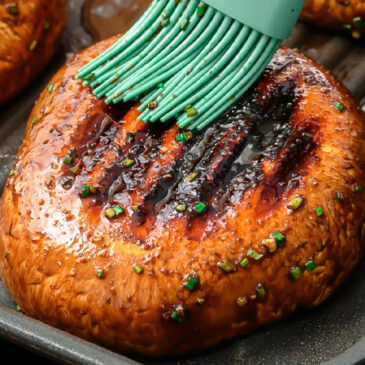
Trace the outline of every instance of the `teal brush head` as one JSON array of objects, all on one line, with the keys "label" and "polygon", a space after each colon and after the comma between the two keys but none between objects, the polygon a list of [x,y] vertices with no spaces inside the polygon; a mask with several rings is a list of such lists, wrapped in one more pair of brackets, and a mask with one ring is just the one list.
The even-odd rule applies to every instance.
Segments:
[{"label": "teal brush head", "polygon": [[289,36],[299,16],[305,0],[204,0],[153,0],[151,5],[129,31],[107,50],[80,70],[77,78],[84,79],[84,86],[90,85],[95,95],[100,98],[105,97],[105,103],[125,102],[137,98],[141,101],[139,120],[146,122],[165,121],[176,117],[179,128],[201,129],[208,125],[226,110],[252,86],[268,64],[284,38]]}]

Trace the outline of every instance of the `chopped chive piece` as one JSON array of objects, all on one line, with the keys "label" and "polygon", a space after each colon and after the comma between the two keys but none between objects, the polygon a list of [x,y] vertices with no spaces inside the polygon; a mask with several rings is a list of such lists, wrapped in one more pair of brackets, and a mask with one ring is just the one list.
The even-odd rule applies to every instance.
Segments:
[{"label": "chopped chive piece", "polygon": [[313,260],[311,260],[307,262],[306,261],[305,265],[308,272],[312,272],[315,268],[316,266]]},{"label": "chopped chive piece", "polygon": [[192,290],[191,291],[195,289],[198,284],[198,279],[194,277],[190,277],[187,282],[185,286],[188,290]]},{"label": "chopped chive piece", "polygon": [[237,297],[237,302],[238,306],[242,307],[246,305],[248,302],[248,301],[247,297],[243,296],[238,298]]},{"label": "chopped chive piece", "polygon": [[73,167],[70,169],[70,172],[74,175],[78,175],[80,173],[81,169],[79,165],[77,165]]},{"label": "chopped chive piece", "polygon": [[36,118],[32,119],[31,124],[32,128],[36,123],[37,125],[38,120],[39,119]]},{"label": "chopped chive piece", "polygon": [[186,204],[179,204],[179,205],[175,207],[177,208],[175,208],[177,212],[184,212],[186,209]]},{"label": "chopped chive piece", "polygon": [[187,141],[191,139],[192,139],[193,136],[191,132],[183,132],[185,133],[181,133],[176,136],[177,143],[178,142],[182,142]]},{"label": "chopped chive piece", "polygon": [[191,117],[197,115],[198,113],[198,111],[194,108],[190,108],[186,110],[187,114],[187,117]]},{"label": "chopped chive piece", "polygon": [[16,306],[17,311],[21,312],[22,310],[22,309],[18,303]]},{"label": "chopped chive piece", "polygon": [[358,31],[354,31],[356,30],[352,31],[352,37],[355,39],[360,39],[361,37],[361,33]]},{"label": "chopped chive piece", "polygon": [[54,87],[53,83],[52,85],[51,83],[48,87],[48,91],[51,92],[53,91]]},{"label": "chopped chive piece", "polygon": [[256,293],[259,299],[262,299],[266,294],[266,290],[263,283],[259,283],[256,287]]},{"label": "chopped chive piece", "polygon": [[179,315],[180,314],[176,311],[175,311],[171,314],[171,318],[180,323],[184,322],[185,320],[185,318]]},{"label": "chopped chive piece", "polygon": [[321,208],[320,206],[316,208],[316,213],[318,217],[319,215],[319,217],[324,215],[324,210],[323,212],[322,206]]},{"label": "chopped chive piece", "polygon": [[269,251],[271,253],[275,252],[277,249],[277,241],[273,238],[268,238],[263,241],[263,244]]},{"label": "chopped chive piece", "polygon": [[360,191],[360,187],[358,186],[357,185],[354,189],[355,192],[359,192]]},{"label": "chopped chive piece", "polygon": [[70,156],[66,156],[64,160],[64,163],[70,165],[73,161],[73,160]]},{"label": "chopped chive piece", "polygon": [[342,193],[338,192],[336,194],[337,199],[342,200],[344,200],[344,195]]},{"label": "chopped chive piece", "polygon": [[143,272],[143,268],[139,265],[135,265],[134,268],[134,269],[137,274],[141,274]]},{"label": "chopped chive piece", "polygon": [[13,168],[11,171],[10,169],[9,176],[11,176],[15,175],[15,171]]},{"label": "chopped chive piece", "polygon": [[100,268],[96,268],[95,273],[95,274],[98,278],[102,278],[106,275],[105,274],[104,270]]},{"label": "chopped chive piece", "polygon": [[51,26],[51,23],[49,21],[45,21],[44,26],[44,30],[49,30]]},{"label": "chopped chive piece", "polygon": [[18,13],[19,11],[16,3],[9,3],[5,5],[6,10],[11,14],[14,15]]},{"label": "chopped chive piece", "polygon": [[198,6],[197,11],[197,15],[198,17],[202,17],[204,15],[206,7],[206,4],[202,3]]},{"label": "chopped chive piece", "polygon": [[170,19],[168,18],[166,18],[162,20],[160,24],[161,24],[162,27],[166,27],[170,25]]},{"label": "chopped chive piece", "polygon": [[297,197],[293,199],[287,204],[288,209],[293,210],[293,211],[299,209],[303,202],[303,198],[301,197]]},{"label": "chopped chive piece", "polygon": [[279,232],[274,232],[272,235],[274,239],[275,239],[278,246],[279,247],[284,247],[285,245],[285,241],[286,237],[282,233],[278,231]]},{"label": "chopped chive piece", "polygon": [[350,24],[344,24],[343,27],[345,29],[351,29],[352,28]]},{"label": "chopped chive piece", "polygon": [[124,208],[119,205],[117,205],[115,206],[110,208],[105,211],[105,214],[107,218],[112,219],[112,218],[120,216],[124,211]]},{"label": "chopped chive piece", "polygon": [[360,27],[362,27],[364,24],[362,18],[360,16],[356,16],[358,17],[353,18],[353,22],[355,26]]},{"label": "chopped chive piece", "polygon": [[247,258],[245,258],[240,262],[240,266],[244,268],[245,267],[248,265],[249,261]]},{"label": "chopped chive piece", "polygon": [[189,18],[186,18],[186,20],[185,18],[181,24],[181,30],[186,30],[190,22]]},{"label": "chopped chive piece", "polygon": [[29,48],[30,51],[34,51],[37,46],[37,40],[33,40],[30,45]]},{"label": "chopped chive piece", "polygon": [[113,208],[117,216],[121,215],[124,211],[123,207],[122,207],[119,205],[118,205]]},{"label": "chopped chive piece", "polygon": [[302,277],[302,269],[301,271],[300,267],[292,267],[290,270],[291,278],[292,276],[293,280],[297,281],[298,280]]},{"label": "chopped chive piece", "polygon": [[264,255],[259,253],[253,249],[248,252],[248,256],[252,258],[257,261],[261,259]]},{"label": "chopped chive piece", "polygon": [[127,158],[122,161],[122,162],[124,166],[129,167],[135,164],[135,160],[128,158]]},{"label": "chopped chive piece", "polygon": [[114,218],[116,215],[116,214],[113,208],[110,208],[106,210],[105,213],[106,217],[110,219]]},{"label": "chopped chive piece", "polygon": [[225,272],[232,272],[236,271],[236,266],[234,264],[227,260],[218,263],[218,267],[222,269]]},{"label": "chopped chive piece", "polygon": [[96,193],[96,188],[89,185],[86,185],[82,186],[82,189],[81,194],[83,198],[85,198],[92,194]]},{"label": "chopped chive piece", "polygon": [[194,210],[199,213],[204,213],[206,211],[207,207],[205,203],[201,202],[197,203],[194,207]]},{"label": "chopped chive piece", "polygon": [[165,88],[163,87],[165,86],[162,82],[158,84],[157,87],[160,88]]},{"label": "chopped chive piece", "polygon": [[193,181],[198,177],[199,173],[197,172],[193,172],[191,173],[186,177],[185,181],[187,182],[191,182]]},{"label": "chopped chive piece", "polygon": [[335,104],[335,108],[339,110],[339,111],[343,111],[344,110],[344,106],[339,102]]}]

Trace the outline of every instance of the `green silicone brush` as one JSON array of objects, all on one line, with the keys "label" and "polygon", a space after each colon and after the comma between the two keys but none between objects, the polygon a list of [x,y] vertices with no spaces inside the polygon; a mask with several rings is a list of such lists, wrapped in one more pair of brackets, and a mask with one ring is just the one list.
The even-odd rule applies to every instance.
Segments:
[{"label": "green silicone brush", "polygon": [[84,79],[84,86],[90,85],[95,95],[100,98],[105,97],[105,103],[125,102],[137,98],[141,103],[139,120],[146,122],[165,121],[176,117],[179,128],[202,129],[223,113],[256,81],[272,58],[282,40],[290,35],[302,9],[305,0],[203,0],[153,0],[151,5],[129,31],[107,50],[79,71],[78,78]]}]

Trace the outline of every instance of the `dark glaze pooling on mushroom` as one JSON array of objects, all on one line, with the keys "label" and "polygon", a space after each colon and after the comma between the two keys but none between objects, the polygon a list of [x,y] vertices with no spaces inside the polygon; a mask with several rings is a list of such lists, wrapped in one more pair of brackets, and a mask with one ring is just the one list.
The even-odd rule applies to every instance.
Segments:
[{"label": "dark glaze pooling on mushroom", "polygon": [[[199,231],[203,231],[205,223],[221,214],[227,205],[238,203],[247,190],[261,184],[265,186],[262,196],[263,206],[270,210],[281,199],[284,192],[298,186],[301,176],[297,174],[297,168],[308,157],[315,146],[312,136],[312,131],[305,128],[292,130],[291,121],[298,96],[294,94],[296,79],[279,82],[273,76],[260,85],[260,97],[254,88],[231,109],[217,121],[201,132],[194,132],[191,140],[179,143],[178,152],[175,159],[163,169],[148,190],[143,192],[143,197],[137,209],[129,210],[134,225],[143,225],[148,215],[150,220],[161,219],[166,223],[177,215],[184,214],[190,221],[190,226],[199,226]],[[107,203],[120,203],[120,195],[135,191],[139,192],[152,163],[159,160],[163,137],[172,127],[175,122],[147,124],[142,130],[127,134],[124,146],[113,143],[124,124],[123,118],[127,110],[131,109],[131,104],[106,107],[104,113],[96,114],[78,135],[73,136],[71,144],[75,146],[73,153],[82,174],[86,175],[93,170],[93,166],[103,159],[103,152],[107,149],[112,149],[115,153],[115,158],[95,185],[98,189],[98,193],[88,198],[93,206],[102,208]],[[261,168],[261,160],[278,158],[279,152],[283,152],[278,163],[280,167],[275,175],[267,179]],[[193,206],[199,202],[206,202],[207,209],[202,215],[193,211]],[[283,62],[273,67],[273,75],[291,62],[283,59]],[[124,158],[132,158],[136,163],[132,166],[123,166]],[[185,213],[178,213],[175,208],[179,204],[185,204],[187,208]],[[196,177],[193,181],[186,181],[190,173],[195,173]],[[65,175],[69,175],[68,166],[65,166]],[[184,131],[176,129],[176,134]]]}]

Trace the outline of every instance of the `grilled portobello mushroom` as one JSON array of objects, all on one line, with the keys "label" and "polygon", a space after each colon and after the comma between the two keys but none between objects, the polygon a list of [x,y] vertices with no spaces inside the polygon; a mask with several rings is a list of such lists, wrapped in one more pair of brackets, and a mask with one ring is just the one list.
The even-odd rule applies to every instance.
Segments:
[{"label": "grilled portobello mushroom", "polygon": [[22,0],[10,1],[0,1],[0,105],[6,102],[23,90],[48,63],[54,54],[60,43],[63,31],[66,21],[66,14],[67,4],[66,0]]},{"label": "grilled portobello mushroom", "polygon": [[299,307],[308,309],[323,303],[347,277],[360,259],[364,244],[365,194],[365,136],[364,121],[358,106],[342,85],[327,71],[313,61],[289,49],[280,49],[261,78],[246,96],[211,126],[196,134],[178,129],[175,122],[148,124],[138,121],[137,104],[107,106],[76,78],[77,70],[112,44],[116,37],[92,46],[67,63],[53,78],[54,89],[43,91],[30,116],[25,137],[4,190],[0,210],[0,272],[3,283],[25,313],[69,332],[119,351],[155,356],[170,355],[199,351],[289,316]]}]

